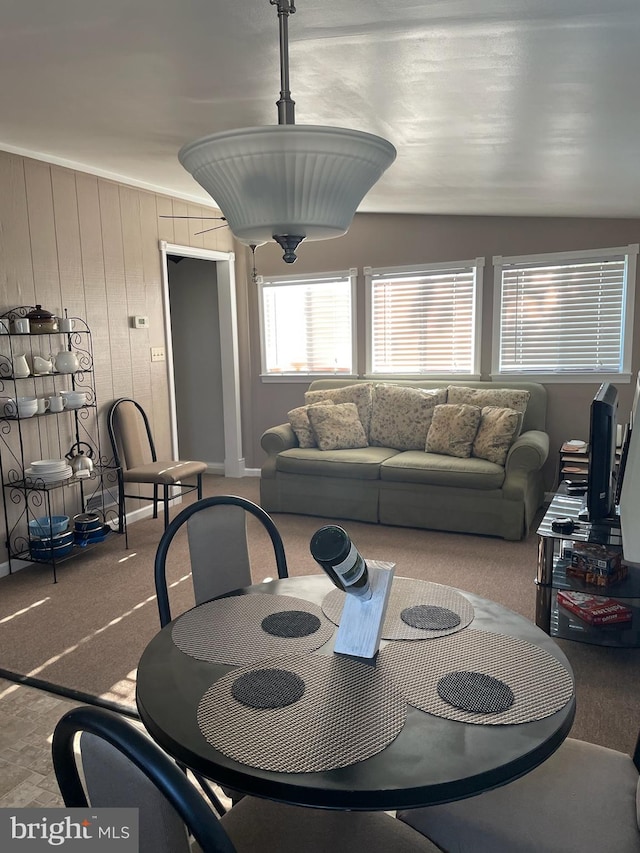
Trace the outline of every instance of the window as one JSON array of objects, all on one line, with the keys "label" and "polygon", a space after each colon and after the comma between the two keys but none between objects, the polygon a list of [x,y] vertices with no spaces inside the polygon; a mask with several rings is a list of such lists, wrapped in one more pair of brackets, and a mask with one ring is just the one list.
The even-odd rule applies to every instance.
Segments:
[{"label": "window", "polygon": [[305,276],[291,276],[259,279],[262,358],[262,375],[303,374],[352,374],[354,362],[354,325],[356,269],[344,272]]},{"label": "window", "polygon": [[494,256],[495,288],[494,357],[493,374],[507,374],[571,375],[572,379],[582,373],[593,382],[595,374],[630,374],[631,345],[636,259],[638,248],[636,244],[625,247],[592,251],[513,257]]},{"label": "window", "polygon": [[427,375],[437,377],[479,375],[480,339],[480,306],[484,258],[471,261],[413,267],[378,269],[365,268],[368,305],[367,375]]}]

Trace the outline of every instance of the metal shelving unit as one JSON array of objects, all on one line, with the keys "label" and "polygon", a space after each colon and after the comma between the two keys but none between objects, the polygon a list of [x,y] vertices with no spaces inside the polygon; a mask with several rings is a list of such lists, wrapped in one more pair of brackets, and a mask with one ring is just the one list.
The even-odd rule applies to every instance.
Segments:
[{"label": "metal shelving unit", "polygon": [[[624,579],[607,586],[595,586],[568,574],[567,569],[568,560],[563,556],[563,545],[570,546],[574,543],[592,543],[614,549],[622,549],[621,529],[614,525],[595,525],[581,519],[583,498],[566,495],[562,485],[552,501],[538,529],[538,559],[536,581],[536,624],[553,637],[606,646],[633,648],[640,646],[640,567],[633,565],[628,566],[628,574]],[[558,604],[558,592],[563,590],[583,593],[597,597],[603,604],[610,599],[625,605],[631,611],[631,620],[603,625],[593,625]],[[572,519],[577,527],[570,532],[563,533],[552,529],[553,520],[559,517]]]},{"label": "metal shelving unit", "polygon": [[[94,362],[91,332],[83,319],[75,318],[72,332],[15,333],[14,320],[26,317],[32,306],[22,306],[0,315],[12,331],[0,335],[0,475],[2,483],[7,552],[10,573],[16,560],[51,564],[55,584],[59,564],[101,544],[74,545],[71,553],[63,557],[43,560],[32,555],[28,523],[33,518],[61,514],[70,516],[89,511],[98,513],[105,525],[118,520],[118,477],[114,461],[102,454],[93,366]],[[78,447],[92,458],[95,467],[88,478],[73,477],[58,482],[46,483],[41,479],[27,476],[27,472],[33,460],[68,458]],[[49,398],[64,390],[84,391],[86,403],[77,408],[66,408],[59,412],[48,411],[28,417],[18,417],[14,401],[20,397]],[[54,370],[47,373],[34,373],[34,357],[48,359],[57,352],[68,351],[75,354],[78,368],[69,374]],[[14,367],[17,358],[24,355],[29,366],[30,376],[15,376]]]}]

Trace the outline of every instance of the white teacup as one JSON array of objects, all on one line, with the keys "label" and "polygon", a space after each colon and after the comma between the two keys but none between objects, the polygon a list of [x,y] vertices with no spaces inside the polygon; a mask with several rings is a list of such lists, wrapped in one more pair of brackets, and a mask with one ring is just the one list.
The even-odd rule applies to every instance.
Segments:
[{"label": "white teacup", "polygon": [[20,334],[29,334],[30,330],[30,322],[28,318],[17,318],[13,320],[13,324],[15,333]]},{"label": "white teacup", "polygon": [[10,329],[9,318],[0,318],[0,334],[8,334]]},{"label": "white teacup", "polygon": [[48,399],[43,398],[39,398],[37,402],[37,414],[43,414],[50,408],[50,403]]},{"label": "white teacup", "polygon": [[75,324],[73,318],[59,318],[59,331],[65,333],[69,333],[73,331]]},{"label": "white teacup", "polygon": [[66,400],[64,397],[57,395],[49,397],[50,411],[56,413],[62,412],[66,405]]}]

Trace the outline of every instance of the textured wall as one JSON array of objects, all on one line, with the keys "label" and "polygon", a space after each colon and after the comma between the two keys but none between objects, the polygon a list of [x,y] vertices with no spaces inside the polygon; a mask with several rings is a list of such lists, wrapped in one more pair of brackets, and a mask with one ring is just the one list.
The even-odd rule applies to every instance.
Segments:
[{"label": "textured wall", "polygon": [[[615,219],[440,216],[357,214],[347,235],[333,240],[300,244],[294,272],[307,273],[358,268],[357,300],[359,329],[364,330],[365,306],[363,267],[442,262],[485,257],[482,323],[481,369],[483,379],[490,375],[493,316],[493,255],[517,255],[623,246],[640,240],[640,221],[636,219]],[[599,383],[548,383],[548,427],[551,438],[551,456],[546,470],[547,486],[551,487],[555,473],[558,447],[567,438],[588,438],[588,421],[590,401]],[[301,404],[305,386],[291,382],[262,383],[259,378],[259,348],[252,353],[255,431],[249,447],[259,446],[260,435],[268,426],[285,421],[288,409]],[[256,255],[258,272],[266,277],[293,272],[282,263],[279,247],[269,244],[258,249]],[[626,420],[631,404],[634,385],[620,384],[621,399],[620,418]],[[258,335],[256,289],[248,286],[253,337]],[[365,347],[362,336],[358,343],[359,371],[364,371]],[[640,306],[636,298],[634,342],[640,334]],[[640,349],[634,345],[632,368],[636,374],[640,366]],[[254,464],[260,464],[265,455],[261,451]]]},{"label": "textured wall", "polygon": [[[169,452],[170,444],[166,363],[150,361],[150,347],[165,345],[159,240],[190,246],[236,252],[239,351],[244,455],[249,468],[259,467],[263,457],[259,442],[263,430],[285,419],[287,410],[300,403],[305,385],[292,383],[262,384],[260,377],[260,356],[256,288],[246,280],[252,264],[248,250],[236,243],[226,228],[195,237],[195,232],[219,223],[194,220],[160,219],[160,214],[210,216],[211,209],[27,158],[0,152],[0,312],[21,305],[39,303],[56,314],[66,307],[70,315],[84,317],[92,330],[98,400],[103,418],[109,401],[118,396],[134,396],[148,410],[160,452]],[[639,220],[418,216],[358,214],[347,236],[330,241],[302,244],[294,271],[304,273],[357,267],[359,271],[358,297],[361,328],[364,317],[364,286],[361,267],[441,261],[482,256],[486,258],[483,321],[482,373],[489,373],[493,294],[491,256],[625,245],[640,238]],[[554,458],[549,464],[548,477],[551,484],[557,446],[567,437],[585,437],[589,403],[597,384],[549,384],[549,422]],[[293,272],[282,262],[279,248],[268,244],[256,250],[257,271],[264,275]],[[139,313],[150,317],[149,330],[133,330],[128,318]],[[632,386],[623,386],[621,410],[625,417],[631,402]],[[640,366],[640,354],[635,346],[632,366],[635,373]],[[103,420],[101,428],[103,447],[108,442]],[[640,329],[640,310],[636,311],[635,330]],[[359,342],[360,361],[364,360],[364,344]]]},{"label": "textured wall", "polygon": [[[160,238],[177,244],[233,252],[234,240],[226,227],[197,237],[195,232],[220,223],[203,220],[160,219],[160,214],[203,216],[214,215],[217,211],[45,163],[0,151],[0,314],[16,306],[38,304],[58,315],[65,307],[70,315],[85,318],[92,332],[97,396],[101,414],[101,436],[104,453],[109,448],[104,416],[110,400],[122,396],[133,396],[149,413],[159,453],[170,453],[167,363],[150,361],[150,346],[165,345],[162,293]],[[137,314],[149,316],[149,330],[131,329],[129,318]]]}]

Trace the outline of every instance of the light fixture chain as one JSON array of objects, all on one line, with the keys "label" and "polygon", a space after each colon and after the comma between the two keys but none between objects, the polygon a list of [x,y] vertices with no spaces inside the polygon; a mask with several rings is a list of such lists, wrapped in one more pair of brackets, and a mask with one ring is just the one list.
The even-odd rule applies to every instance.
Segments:
[{"label": "light fixture chain", "polygon": [[278,11],[280,46],[280,75],[281,83],[280,98],[277,103],[279,125],[295,125],[295,103],[291,98],[289,83],[288,23],[288,16],[296,11],[293,0],[269,0],[270,4],[276,6]]}]

